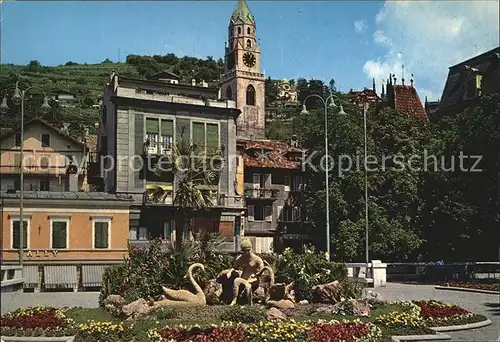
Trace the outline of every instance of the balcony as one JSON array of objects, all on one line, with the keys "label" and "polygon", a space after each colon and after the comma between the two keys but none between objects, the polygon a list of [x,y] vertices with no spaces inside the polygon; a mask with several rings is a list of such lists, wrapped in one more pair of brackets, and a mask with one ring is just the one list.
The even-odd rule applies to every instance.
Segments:
[{"label": "balcony", "polygon": [[246,188],[245,191],[245,197],[248,199],[256,199],[269,200],[273,200],[277,199],[277,198],[279,191],[278,189],[260,189]]}]

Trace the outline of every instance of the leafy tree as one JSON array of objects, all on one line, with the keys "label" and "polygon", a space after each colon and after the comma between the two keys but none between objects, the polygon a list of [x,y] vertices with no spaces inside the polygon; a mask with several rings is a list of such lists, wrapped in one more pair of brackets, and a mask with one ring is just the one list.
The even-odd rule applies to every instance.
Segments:
[{"label": "leafy tree", "polygon": [[39,61],[37,60],[33,60],[29,62],[27,66],[29,71],[36,71],[40,69],[41,67],[41,65]]},{"label": "leafy tree", "polygon": [[70,61],[69,61],[65,63],[65,66],[69,66],[78,65],[78,63]]},{"label": "leafy tree", "polygon": [[[434,260],[439,259],[460,261],[469,260],[496,260],[498,252],[500,217],[500,160],[497,146],[500,146],[500,94],[484,95],[478,104],[455,116],[443,118],[436,126],[436,139],[432,153],[439,156],[437,172],[428,172],[423,182],[420,196],[425,198],[419,223],[425,243],[420,251],[423,258]],[[471,173],[471,169],[479,158],[479,164],[474,168],[482,170]],[[464,158],[460,166],[460,155],[481,157]],[[443,171],[443,160],[446,169],[451,171]],[[454,171],[452,165],[454,159]]]},{"label": "leafy tree", "polygon": [[109,64],[110,63],[114,63],[108,58],[107,58],[101,63],[105,64],[103,63]]},{"label": "leafy tree", "polygon": [[265,82],[265,102],[267,106],[272,105],[278,98],[278,92],[279,92],[277,84],[275,80],[273,80],[269,77],[268,77]]},{"label": "leafy tree", "polygon": [[[379,159],[377,168],[368,172],[369,240],[371,259],[381,258],[393,260],[403,260],[411,256],[421,243],[416,221],[421,205],[421,200],[418,195],[419,174],[408,169],[400,171],[393,170],[394,165],[389,162],[385,169],[381,163],[382,156],[402,154],[406,156],[420,152],[429,141],[430,130],[422,119],[398,113],[390,108],[372,108],[368,114],[368,152]],[[344,110],[350,115],[340,116],[332,111],[329,115],[328,127],[329,137],[329,155],[334,157],[334,167],[329,176],[331,234],[332,252],[338,259],[363,261],[365,241],[365,216],[363,151],[364,141],[363,120],[355,106],[344,99]],[[299,135],[305,148],[310,152],[318,153],[311,159],[318,172],[312,172],[312,195],[306,202],[314,220],[314,230],[319,241],[324,241],[325,219],[325,184],[324,169],[319,168],[324,152],[324,113],[322,108],[303,119]]]}]

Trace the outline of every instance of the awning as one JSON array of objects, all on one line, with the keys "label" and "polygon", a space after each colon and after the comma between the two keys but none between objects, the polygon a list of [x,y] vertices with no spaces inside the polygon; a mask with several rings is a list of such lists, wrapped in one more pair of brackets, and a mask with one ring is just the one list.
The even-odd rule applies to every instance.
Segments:
[{"label": "awning", "polygon": [[101,286],[102,278],[106,265],[100,264],[102,265],[82,265],[82,283],[83,287],[97,287]]},{"label": "awning", "polygon": [[159,187],[163,189],[164,190],[168,190],[172,191],[173,189],[173,185],[169,183],[149,183],[149,181],[146,185],[146,190],[150,190],[155,189]]},{"label": "awning", "polygon": [[37,265],[24,265],[23,268],[24,288],[39,288],[39,266]]},{"label": "awning", "polygon": [[76,287],[78,286],[77,269],[76,265],[53,265],[49,266],[44,266],[44,282],[45,288]]}]

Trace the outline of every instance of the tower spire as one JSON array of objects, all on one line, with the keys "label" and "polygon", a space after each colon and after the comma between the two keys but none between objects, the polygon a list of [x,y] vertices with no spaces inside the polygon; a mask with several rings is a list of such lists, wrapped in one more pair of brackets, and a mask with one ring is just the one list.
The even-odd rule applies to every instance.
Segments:
[{"label": "tower spire", "polygon": [[237,6],[236,7],[231,17],[231,21],[234,22],[238,20],[239,19],[243,21],[243,23],[248,24],[255,24],[255,21],[253,16],[251,13],[245,0],[238,0]]},{"label": "tower spire", "polygon": [[403,86],[405,81],[404,74],[404,63],[402,66],[402,84]]}]

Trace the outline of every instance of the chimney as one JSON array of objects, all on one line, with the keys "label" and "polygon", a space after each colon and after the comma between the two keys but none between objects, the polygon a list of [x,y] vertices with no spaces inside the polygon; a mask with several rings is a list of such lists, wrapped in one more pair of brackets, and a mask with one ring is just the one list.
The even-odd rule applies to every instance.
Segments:
[{"label": "chimney", "polygon": [[402,84],[403,86],[405,81],[404,74],[404,65],[402,65]]},{"label": "chimney", "polygon": [[78,169],[76,165],[74,165],[70,160],[70,163],[67,168],[66,173],[68,177],[68,191],[78,191]]}]

